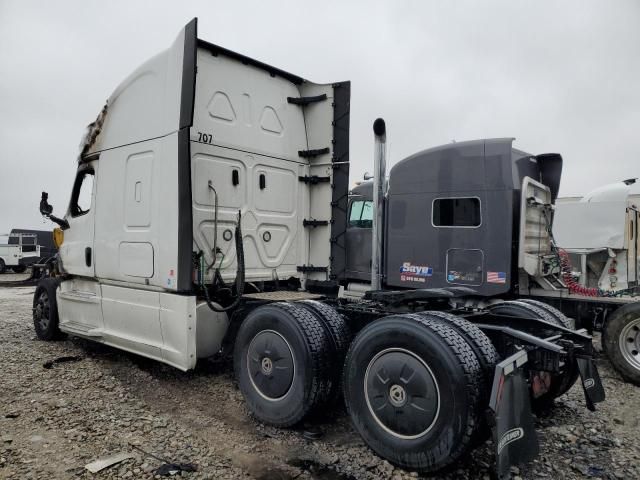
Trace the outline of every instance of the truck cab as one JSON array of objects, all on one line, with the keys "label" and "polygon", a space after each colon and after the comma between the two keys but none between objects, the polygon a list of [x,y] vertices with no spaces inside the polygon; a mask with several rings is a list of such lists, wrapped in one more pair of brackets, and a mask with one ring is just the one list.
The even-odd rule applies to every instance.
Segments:
[{"label": "truck cab", "polygon": [[[55,217],[45,196],[40,210],[60,224],[59,274],[56,294],[60,330],[160,360],[184,370],[193,368],[197,359],[218,352],[230,321],[226,313],[210,310],[207,302],[224,310],[232,297],[239,298],[245,285],[255,292],[270,284],[303,286],[308,282],[326,282],[344,275],[344,217],[335,213],[346,210],[348,179],[349,82],[320,85],[199,39],[195,19],[182,30],[171,47],[146,61],[117,87],[83,137],[70,202],[62,218]],[[242,274],[242,286],[228,288]]]},{"label": "truck cab", "polygon": [[[521,273],[542,274],[542,266],[537,258],[550,254],[551,246],[543,213],[538,206],[552,204],[557,196],[563,159],[557,154],[533,155],[514,148],[512,137],[452,143],[422,151],[397,163],[390,171],[388,190],[384,199],[383,285],[387,288],[439,288],[457,286],[470,287],[477,295],[488,297],[517,292]],[[352,283],[370,280],[370,255],[365,246],[371,244],[372,183],[365,181],[350,191],[347,243],[348,252],[347,273]]]}]

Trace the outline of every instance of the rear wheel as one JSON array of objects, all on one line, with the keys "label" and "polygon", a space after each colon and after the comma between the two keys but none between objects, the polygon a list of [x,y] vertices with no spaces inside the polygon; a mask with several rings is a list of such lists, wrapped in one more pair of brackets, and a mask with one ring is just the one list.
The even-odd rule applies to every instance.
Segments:
[{"label": "rear wheel", "polygon": [[343,384],[346,405],[355,427],[368,445],[378,454],[402,468],[431,472],[447,467],[463,456],[472,445],[472,437],[479,423],[478,413],[479,391],[482,380],[482,370],[474,352],[467,342],[455,329],[439,320],[417,315],[394,315],[376,321],[366,326],[353,342],[346,358]]},{"label": "rear wheel", "polygon": [[[544,304],[544,308],[533,303],[530,300],[524,301],[508,301],[491,306],[490,311],[497,314],[501,314],[510,315],[521,318],[538,318],[559,326],[572,329],[570,320],[554,307]],[[564,372],[559,374],[555,373],[549,374],[549,383],[547,392],[537,397],[532,398],[532,408],[537,409],[548,407],[552,402],[556,398],[567,392],[575,383],[579,375],[577,363],[573,360],[571,364],[566,366]]]},{"label": "rear wheel", "polygon": [[234,366],[235,374],[249,410],[260,421],[278,426],[291,426],[303,419],[315,406],[326,401],[331,384],[329,372],[330,358],[330,343],[322,324],[312,313],[301,307],[290,303],[283,302],[265,305],[257,308],[246,317],[237,334],[234,356]]},{"label": "rear wheel", "polygon": [[607,318],[602,337],[602,345],[608,357],[618,372],[628,381],[640,386],[640,302],[628,304],[616,310]]},{"label": "rear wheel", "polygon": [[59,328],[59,321],[56,297],[56,290],[59,284],[55,279],[47,278],[40,281],[34,294],[33,307],[33,319],[35,332],[39,339],[49,341],[58,339],[62,337],[62,333]]},{"label": "rear wheel", "polygon": [[499,355],[491,341],[478,327],[465,319],[450,313],[441,311],[428,311],[418,315],[445,323],[456,330],[466,341],[474,352],[483,372],[483,381],[480,385],[480,400],[478,403],[478,415],[480,419],[480,424],[474,435],[473,445],[478,445],[488,438],[490,430],[483,413],[489,402],[490,392],[495,372],[495,366],[499,360]]},{"label": "rear wheel", "polygon": [[342,369],[347,351],[351,342],[352,336],[351,332],[343,316],[341,315],[331,306],[315,300],[304,300],[296,303],[314,314],[322,323],[329,338],[332,349],[330,357],[331,365],[329,369],[331,377],[331,386],[328,401],[332,402],[338,399],[342,392],[341,385]]},{"label": "rear wheel", "polygon": [[12,269],[14,272],[19,274],[25,272],[27,267],[24,265],[20,265],[16,266],[13,266]]},{"label": "rear wheel", "polygon": [[6,272],[6,265],[3,259],[0,258],[0,274],[2,274]]},{"label": "rear wheel", "polygon": [[530,299],[521,299],[518,301],[525,303],[538,307],[546,311],[553,316],[558,324],[568,329],[575,330],[575,322],[573,319],[566,316],[561,311],[550,305],[541,301]]}]

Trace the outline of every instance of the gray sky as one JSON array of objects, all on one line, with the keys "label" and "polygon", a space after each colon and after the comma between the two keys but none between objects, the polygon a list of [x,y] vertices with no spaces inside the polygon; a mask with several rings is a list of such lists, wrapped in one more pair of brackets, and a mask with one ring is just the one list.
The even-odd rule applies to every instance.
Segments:
[{"label": "gray sky", "polygon": [[225,2],[95,1],[39,2],[0,0],[0,234],[14,227],[52,229],[51,222],[43,223],[37,209],[41,190],[48,190],[55,212],[62,215],[68,203],[80,138],[86,125],[93,121],[112,90],[140,63],[171,44],[181,28],[194,16],[199,17],[199,37],[317,82],[352,80],[351,123],[351,181],[360,179],[365,170],[371,170],[373,148],[371,126],[377,116],[386,118],[392,164],[421,149],[449,142],[488,137],[516,136],[516,146],[532,153],[559,152],[565,158],[561,195],[579,195],[602,184],[640,175],[640,1],[598,1],[331,1]]}]

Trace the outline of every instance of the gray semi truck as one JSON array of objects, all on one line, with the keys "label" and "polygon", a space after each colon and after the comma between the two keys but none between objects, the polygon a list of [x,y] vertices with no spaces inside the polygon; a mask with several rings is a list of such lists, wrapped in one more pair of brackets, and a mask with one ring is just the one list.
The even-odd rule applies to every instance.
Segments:
[{"label": "gray semi truck", "polygon": [[[39,211],[60,226],[53,233],[59,252],[50,276],[39,283],[33,299],[33,324],[40,340],[53,340],[67,333],[164,362],[186,372],[210,356],[231,353],[238,384],[250,412],[259,421],[286,428],[343,400],[356,430],[376,453],[402,468],[431,472],[450,466],[492,434],[498,475],[508,475],[510,465],[533,459],[539,449],[530,410],[565,392],[580,377],[588,409],[605,397],[593,359],[592,338],[583,330],[574,330],[559,310],[530,301],[505,301],[495,307],[476,300],[506,293],[520,268],[544,268],[533,260],[548,253],[549,246],[525,226],[541,224],[544,208],[556,196],[560,158],[556,155],[515,157],[509,141],[479,142],[445,153],[437,169],[426,166],[417,156],[392,169],[386,193],[384,121],[375,121],[377,187],[373,203],[360,209],[348,199],[350,83],[319,85],[201,39],[194,18],[170,47],[143,64],[118,86],[84,135],[71,197],[63,215],[56,216],[44,192]],[[353,253],[355,226],[366,227],[365,207],[372,210],[372,284],[357,286],[366,292],[359,298],[348,298],[366,243]],[[416,243],[413,233],[422,235],[430,204],[440,212],[430,220],[446,235],[425,245]],[[463,231],[486,246],[485,252],[470,240],[453,247]],[[443,270],[453,281],[433,283]],[[435,251],[447,253],[445,259],[427,255]],[[482,162],[468,160],[481,151]]]},{"label": "gray semi truck", "polygon": [[590,331],[601,331],[602,346],[620,375],[640,386],[640,295],[637,270],[638,210],[627,202],[628,186],[622,182],[598,190],[583,201],[555,205],[561,176],[562,157],[555,154],[533,155],[513,148],[513,138],[502,138],[453,143],[422,151],[400,162],[391,169],[388,188],[379,209],[384,212],[382,269],[372,274],[371,248],[374,225],[374,181],[362,182],[351,191],[347,232],[347,280],[341,293],[344,298],[361,298],[378,276],[384,288],[443,288],[461,285],[472,289],[467,296],[459,296],[450,302],[452,307],[473,310],[479,307],[514,313],[510,300],[517,300],[529,310],[519,309],[517,314],[530,315],[550,304],[564,313],[563,324],[573,326],[574,322]]}]

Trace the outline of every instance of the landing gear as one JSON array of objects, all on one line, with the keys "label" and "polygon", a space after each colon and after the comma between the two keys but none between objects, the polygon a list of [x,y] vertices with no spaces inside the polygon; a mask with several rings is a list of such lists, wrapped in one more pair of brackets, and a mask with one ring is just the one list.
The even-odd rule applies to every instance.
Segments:
[{"label": "landing gear", "polygon": [[472,437],[479,424],[479,405],[482,380],[482,369],[471,346],[454,328],[439,320],[420,315],[392,315],[370,323],[356,337],[347,356],[344,373],[344,392],[346,405],[355,427],[368,445],[381,456],[401,467],[429,472],[438,470],[454,462],[467,452],[472,445]]},{"label": "landing gear", "polygon": [[640,303],[631,303],[617,309],[607,318],[602,337],[602,345],[609,358],[615,367],[626,380],[640,386]]}]

